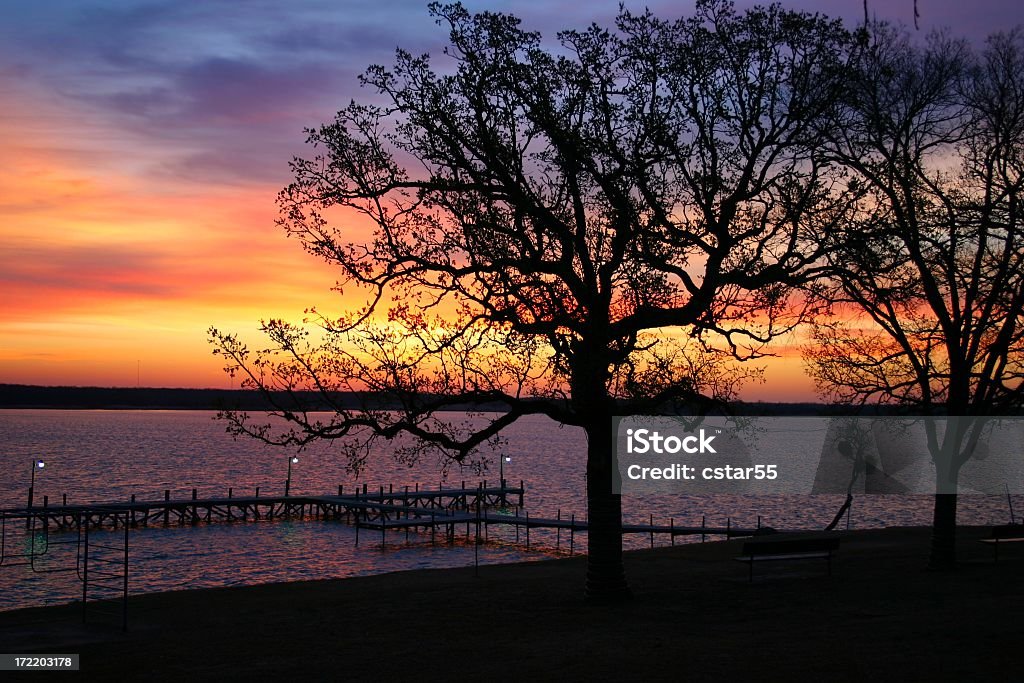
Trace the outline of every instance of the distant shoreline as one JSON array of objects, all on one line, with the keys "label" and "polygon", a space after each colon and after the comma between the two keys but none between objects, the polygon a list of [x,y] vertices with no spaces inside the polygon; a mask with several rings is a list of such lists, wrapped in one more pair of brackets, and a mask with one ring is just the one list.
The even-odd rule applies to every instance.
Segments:
[{"label": "distant shoreline", "polygon": [[[0,409],[124,410],[222,410],[226,409],[264,411],[271,409],[270,403],[257,392],[250,390],[202,389],[189,388],[44,386],[13,384],[0,384]],[[754,415],[821,415],[835,412],[835,408],[824,404],[808,403],[780,403],[759,402],[739,405],[738,412]],[[351,409],[358,409],[364,405],[365,396],[349,392],[331,397],[336,404]],[[314,392],[298,392],[298,398],[322,410],[332,410],[331,406]],[[503,406],[494,404],[479,406],[453,406],[449,410],[479,410],[489,412],[502,412]],[[385,402],[377,401],[379,407],[386,408]]]},{"label": "distant shoreline", "polygon": [[[0,383],[0,409],[109,410],[182,410],[215,411],[224,410],[267,411],[273,408],[269,401],[257,391],[236,389],[134,387],[46,386]],[[819,416],[849,414],[894,414],[900,412],[896,407],[866,406],[859,411],[853,408],[821,403],[751,402],[734,404],[732,408],[736,414],[750,416]],[[333,411],[336,406],[357,411],[369,402],[377,409],[391,409],[386,399],[350,392],[331,395],[331,404],[316,392],[304,391],[291,396],[282,392],[274,397],[282,406],[298,410]],[[451,411],[504,412],[504,405],[496,403],[481,405],[452,405],[445,409]]]}]

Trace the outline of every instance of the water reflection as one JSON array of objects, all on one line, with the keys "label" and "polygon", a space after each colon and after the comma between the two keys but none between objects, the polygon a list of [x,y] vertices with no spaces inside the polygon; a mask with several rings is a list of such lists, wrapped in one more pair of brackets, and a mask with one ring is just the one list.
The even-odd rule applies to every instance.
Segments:
[{"label": "water reflection", "polygon": [[[286,452],[252,442],[232,440],[210,413],[185,411],[11,411],[0,411],[0,465],[8,476],[0,477],[0,507],[23,506],[29,482],[25,464],[38,457],[46,461],[45,475],[36,479],[36,500],[48,495],[51,506],[66,493],[70,503],[139,499],[188,498],[195,487],[199,496],[252,495],[258,486],[262,496],[284,493]],[[362,532],[357,548],[354,528],[340,521],[295,520],[242,521],[183,527],[158,525],[131,533],[131,590],[137,592],[352,576],[427,567],[440,568],[473,565],[475,544],[465,542],[464,527],[449,547],[439,532],[434,546],[427,532],[389,532],[382,550],[379,532]],[[511,484],[525,483],[525,510],[532,516],[587,518],[584,491],[585,440],[581,431],[536,416],[522,420],[509,430],[503,474]],[[697,526],[703,519],[711,526],[755,526],[758,517],[775,528],[822,528],[845,499],[841,496],[657,495],[623,499],[625,521],[645,524],[652,514],[656,523]],[[301,476],[292,470],[292,495],[334,493],[341,484],[347,492],[365,484],[371,491],[381,485],[436,487],[478,483],[472,472],[453,468],[446,480],[436,462],[421,462],[412,467],[394,462],[385,451],[377,453],[360,479],[351,475],[330,444],[305,450],[301,455]],[[0,569],[0,609],[72,600],[81,592],[73,573],[40,579],[28,568]],[[853,528],[929,524],[931,517],[931,496],[868,496],[855,499],[851,519]],[[549,530],[531,529],[529,551],[516,542],[516,530],[495,526],[487,530],[488,544],[480,547],[481,564],[541,559],[568,552],[568,535]],[[987,496],[961,497],[960,521],[967,525],[1009,522],[1006,498]],[[502,468],[496,456],[485,478],[496,485]],[[626,547],[647,547],[647,535],[626,538]],[[575,551],[585,549],[585,535],[576,535]]]}]

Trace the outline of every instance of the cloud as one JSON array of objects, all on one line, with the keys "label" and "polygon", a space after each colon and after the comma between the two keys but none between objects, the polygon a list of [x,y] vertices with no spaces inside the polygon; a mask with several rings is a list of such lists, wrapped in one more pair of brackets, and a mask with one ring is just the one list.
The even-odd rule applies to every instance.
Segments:
[{"label": "cloud", "polygon": [[101,293],[111,293],[160,298],[180,295],[187,290],[189,283],[175,281],[166,275],[175,268],[168,256],[140,247],[105,245],[54,245],[44,246],[20,245],[14,246],[0,245],[0,286],[9,293],[16,290],[31,292],[59,291],[81,295]]},{"label": "cloud", "polygon": [[[0,81],[31,81],[32,89],[66,108],[67,128],[77,116],[104,120],[112,148],[134,163],[137,171],[164,182],[168,177],[201,183],[283,180],[288,159],[302,151],[303,129],[328,119],[358,91],[357,76],[374,57],[388,57],[397,43],[421,43],[419,25],[427,14],[420,2],[397,3],[349,2],[341,12],[337,2],[248,2],[242,12],[235,2],[72,2],[59,0],[45,12],[27,4],[7,13],[0,34],[0,59],[5,65]],[[92,149],[98,157],[110,156],[110,149]]]},{"label": "cloud", "polygon": [[[328,291],[335,274],[273,226],[275,193],[288,179],[287,163],[294,154],[308,154],[302,130],[327,121],[349,100],[373,96],[358,87],[357,75],[372,63],[390,64],[395,46],[439,57],[448,33],[429,19],[425,0],[246,0],[203,0],[51,0],[7,3],[0,26],[0,157],[5,162],[0,178],[0,377],[31,381],[46,369],[25,360],[32,354],[55,361],[51,369],[56,382],[68,374],[55,360],[88,357],[97,368],[119,363],[115,340],[176,358],[169,372],[177,384],[189,384],[180,368],[194,362],[178,352],[194,343],[203,362],[209,361],[203,330],[209,325],[272,316],[294,317],[312,303],[329,309],[345,302]],[[466,0],[470,10],[509,11],[523,18],[524,28],[542,31],[549,40],[558,29],[606,23],[618,10],[618,0],[588,3],[517,0]],[[1015,3],[981,0],[967,4],[943,0],[921,0],[922,28],[950,24],[975,36],[1019,22]],[[671,17],[692,12],[693,2],[627,0],[628,8]],[[910,23],[912,6],[871,2],[871,10]],[[854,22],[861,18],[862,3],[852,0],[827,7]],[[811,0],[784,0],[787,5],[815,11],[822,4]],[[168,320],[181,332],[174,342],[165,341]],[[100,321],[117,332],[98,332]],[[795,372],[790,365],[780,366],[780,374]]]}]

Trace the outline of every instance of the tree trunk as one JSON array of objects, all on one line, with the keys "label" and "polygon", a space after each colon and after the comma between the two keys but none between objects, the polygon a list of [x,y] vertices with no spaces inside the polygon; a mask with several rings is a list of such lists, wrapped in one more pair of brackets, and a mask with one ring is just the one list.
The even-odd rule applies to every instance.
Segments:
[{"label": "tree trunk", "polygon": [[935,495],[929,565],[930,569],[951,569],[956,563],[956,550],[955,546],[957,494],[953,493],[939,493]]},{"label": "tree trunk", "polygon": [[936,469],[936,492],[934,502],[929,568],[936,570],[952,569],[956,563],[956,517],[959,471],[962,464],[959,457],[963,447],[966,426],[960,418],[950,417],[947,422],[941,445],[933,456]]},{"label": "tree trunk", "polygon": [[629,598],[631,594],[625,575],[622,552],[622,531],[621,496],[612,493],[614,461],[612,455],[613,443],[611,419],[609,415],[607,420],[590,420],[586,429],[588,441],[587,488],[589,522],[588,539],[588,562],[586,582],[586,596],[589,601],[617,601]]}]

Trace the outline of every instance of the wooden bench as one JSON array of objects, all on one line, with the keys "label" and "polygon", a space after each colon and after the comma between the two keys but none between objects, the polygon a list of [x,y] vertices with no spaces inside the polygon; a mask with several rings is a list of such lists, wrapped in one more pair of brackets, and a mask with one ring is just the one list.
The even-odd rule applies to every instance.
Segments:
[{"label": "wooden bench", "polygon": [[989,537],[982,539],[978,539],[983,543],[993,544],[994,553],[994,561],[998,562],[999,556],[999,547],[1001,543],[1016,542],[1024,541],[1024,524],[1007,524],[993,527]]},{"label": "wooden bench", "polygon": [[792,561],[810,559],[824,559],[828,567],[828,575],[831,576],[832,555],[839,549],[840,537],[831,535],[828,536],[767,538],[747,541],[743,544],[742,555],[733,559],[749,564],[749,581],[753,581],[753,567],[756,562],[769,561]]}]

